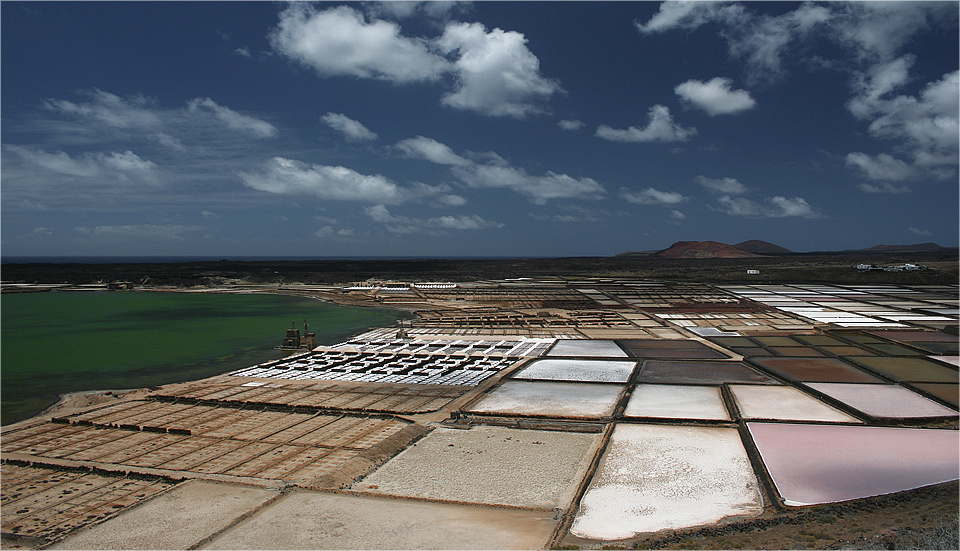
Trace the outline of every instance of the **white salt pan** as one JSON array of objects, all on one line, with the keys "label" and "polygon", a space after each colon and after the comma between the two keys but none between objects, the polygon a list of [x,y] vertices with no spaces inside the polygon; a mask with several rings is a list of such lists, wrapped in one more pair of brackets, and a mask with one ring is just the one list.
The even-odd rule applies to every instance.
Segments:
[{"label": "white salt pan", "polygon": [[742,418],[751,419],[801,420],[835,422],[860,422],[859,420],[819,401],[812,397],[792,387],[751,385],[730,385],[729,387],[737,402]]},{"label": "white salt pan", "polygon": [[762,513],[762,498],[748,458],[736,429],[726,428],[618,424],[615,428],[598,472],[580,503],[580,507],[570,531],[573,535],[589,539],[612,540],[629,538],[641,533],[683,528],[714,523],[731,516],[754,516]]},{"label": "white salt pan", "polygon": [[555,345],[547,354],[547,356],[572,356],[595,357],[627,357],[627,355],[614,341],[606,340],[582,340],[571,339],[567,340],[558,340]]},{"label": "white salt pan", "polygon": [[957,412],[900,386],[894,385],[832,383],[812,383],[805,383],[812,388],[845,403],[858,410],[871,416],[897,418],[922,417],[956,416]]},{"label": "white salt pan", "polygon": [[730,417],[723,403],[719,387],[708,386],[650,385],[637,385],[624,411],[624,416],[635,417],[701,419],[729,420]]},{"label": "white salt pan", "polygon": [[521,379],[538,379],[595,382],[628,382],[637,362],[584,360],[546,359],[534,362],[519,372],[515,377]]},{"label": "white salt pan", "polygon": [[489,413],[504,413],[514,415],[539,415],[555,417],[600,417],[612,415],[623,387],[618,385],[582,383],[509,381],[505,383],[480,400],[470,411]]}]

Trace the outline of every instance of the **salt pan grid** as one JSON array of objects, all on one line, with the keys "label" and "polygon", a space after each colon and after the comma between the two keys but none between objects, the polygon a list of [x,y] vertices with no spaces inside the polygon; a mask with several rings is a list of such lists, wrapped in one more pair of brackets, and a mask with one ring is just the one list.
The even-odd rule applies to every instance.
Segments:
[{"label": "salt pan grid", "polygon": [[728,359],[727,355],[706,345],[701,342],[693,340],[658,340],[654,341],[633,339],[625,339],[618,342],[629,351],[631,356],[641,358],[669,359],[673,358],[692,359]]},{"label": "salt pan grid", "polygon": [[[487,339],[405,339],[366,338],[366,334],[354,338],[342,344],[327,348],[331,351],[389,352],[394,353],[443,355],[476,355],[538,357],[556,340],[552,338]],[[396,330],[391,330],[395,336]]]},{"label": "salt pan grid", "polygon": [[547,352],[546,356],[594,357],[627,357],[627,354],[617,345],[615,341],[605,340],[558,340],[554,346]]},{"label": "salt pan grid", "polygon": [[579,418],[598,418],[612,415],[624,386],[619,385],[595,383],[581,383],[518,381],[511,380],[502,384],[467,409],[471,412],[490,414]]},{"label": "salt pan grid", "polygon": [[65,534],[85,526],[102,521],[133,505],[147,500],[173,486],[174,482],[168,479],[139,477],[133,478],[96,474],[86,470],[55,470],[39,466],[25,466],[3,463],[0,472],[3,482],[2,509],[0,513],[3,533],[38,538],[42,541],[53,541]]},{"label": "salt pan grid", "polygon": [[933,396],[955,408],[960,404],[960,391],[957,384],[945,383],[910,383],[909,386]]},{"label": "salt pan grid", "polygon": [[620,423],[615,427],[600,466],[583,497],[570,531],[574,536],[604,540],[617,540],[666,529],[679,529],[717,522],[728,517],[752,517],[762,513],[763,502],[757,481],[737,430],[732,428],[654,425],[632,425]]},{"label": "salt pan grid", "polygon": [[957,417],[957,412],[902,387],[894,385],[857,384],[837,383],[807,383],[806,386],[842,402],[855,409],[873,417],[886,418],[946,417]]},{"label": "salt pan grid", "polygon": [[797,506],[836,502],[902,491],[957,479],[960,466],[958,459],[959,434],[956,430],[855,426],[765,423],[750,422],[747,426],[767,470],[786,505]]},{"label": "salt pan grid", "polygon": [[373,419],[343,415],[322,415],[191,405],[184,411],[181,404],[134,401],[103,407],[65,418],[70,424],[48,422],[3,434],[3,453],[15,452],[40,457],[119,464],[129,466],[307,482],[337,469],[364,451],[401,431],[410,423],[392,419]]},{"label": "salt pan grid", "polygon": [[740,412],[740,417],[744,419],[762,419],[857,423],[861,421],[814,398],[793,387],[781,386],[731,385],[729,386]]},{"label": "salt pan grid", "polygon": [[467,430],[438,427],[414,445],[409,447],[351,488],[370,493],[470,503],[551,509],[568,507],[573,500],[601,438],[601,434],[518,429],[490,426],[475,426]]},{"label": "salt pan grid", "polygon": [[230,373],[235,376],[299,380],[332,380],[366,382],[410,384],[474,386],[514,363],[520,358],[510,356],[440,355],[425,353],[357,352],[346,350],[324,350],[268,362]]},{"label": "salt pan grid", "polygon": [[730,416],[726,409],[719,386],[669,385],[640,384],[636,386],[623,413],[624,417],[636,417],[711,420],[731,420]]},{"label": "salt pan grid", "polygon": [[155,398],[178,399],[182,402],[215,400],[226,403],[287,405],[291,407],[373,411],[397,413],[420,413],[438,410],[465,393],[467,389],[460,387],[433,387],[425,385],[405,385],[386,383],[358,383],[335,381],[244,380],[233,377],[224,377],[214,381],[206,380],[197,382],[168,385],[150,395]]},{"label": "salt pan grid", "polygon": [[636,362],[560,359],[544,359],[534,361],[512,376],[517,379],[535,379],[564,381],[628,383],[637,364]]}]

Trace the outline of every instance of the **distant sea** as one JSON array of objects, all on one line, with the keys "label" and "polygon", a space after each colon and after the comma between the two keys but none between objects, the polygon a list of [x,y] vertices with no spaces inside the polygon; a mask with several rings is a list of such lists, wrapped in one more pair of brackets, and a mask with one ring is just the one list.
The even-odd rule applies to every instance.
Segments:
[{"label": "distant sea", "polygon": [[187,263],[191,262],[236,261],[248,262],[265,261],[311,261],[334,260],[400,260],[433,259],[470,260],[520,258],[553,258],[536,256],[1,256],[0,264],[50,263],[59,264],[73,263],[88,264],[141,263]]},{"label": "distant sea", "polygon": [[304,298],[272,295],[239,295],[196,293],[147,293],[55,292],[6,294],[2,296],[0,344],[2,348],[2,409],[2,425],[31,417],[56,402],[60,394],[81,391],[141,388],[208,377],[260,363],[282,355],[272,348],[280,344],[292,320],[302,332],[305,319],[321,344],[335,344],[372,327],[393,326],[397,319],[410,317],[409,313],[379,308],[347,307]]}]

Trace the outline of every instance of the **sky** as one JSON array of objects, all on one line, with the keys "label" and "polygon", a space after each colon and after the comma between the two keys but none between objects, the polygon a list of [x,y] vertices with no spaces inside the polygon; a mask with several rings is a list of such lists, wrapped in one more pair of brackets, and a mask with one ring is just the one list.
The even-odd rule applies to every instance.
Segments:
[{"label": "sky", "polygon": [[539,256],[600,256],[666,248],[676,241],[767,241],[798,252],[931,242],[958,246],[958,218],[958,2],[389,2],[385,3],[171,2],[4,2],[0,3],[0,255],[311,256]]}]

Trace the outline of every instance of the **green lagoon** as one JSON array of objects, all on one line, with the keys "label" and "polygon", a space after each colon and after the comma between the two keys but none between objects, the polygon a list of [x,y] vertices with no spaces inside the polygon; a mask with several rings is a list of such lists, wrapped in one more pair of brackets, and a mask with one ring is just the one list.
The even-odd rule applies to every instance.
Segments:
[{"label": "green lagoon", "polygon": [[43,293],[4,294],[0,300],[0,421],[4,425],[33,416],[56,402],[60,394],[88,390],[131,389],[204,378],[280,357],[281,353],[276,350],[292,320],[302,332],[305,319],[321,344],[334,344],[372,327],[389,326],[410,314],[395,310],[338,306],[306,298],[275,295],[153,292],[47,292]]}]

